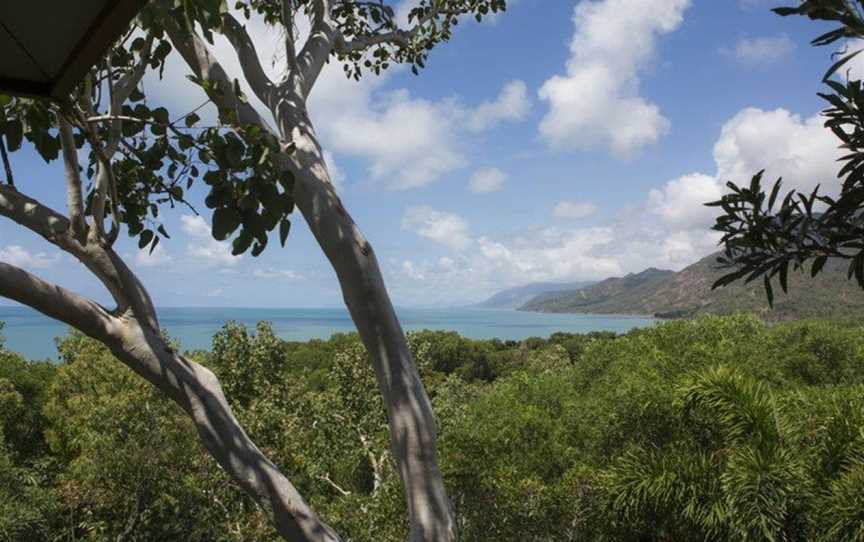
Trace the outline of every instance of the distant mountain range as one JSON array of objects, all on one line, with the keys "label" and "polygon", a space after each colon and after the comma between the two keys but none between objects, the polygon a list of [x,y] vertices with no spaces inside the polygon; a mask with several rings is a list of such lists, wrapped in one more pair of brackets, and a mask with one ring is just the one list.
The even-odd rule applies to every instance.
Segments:
[{"label": "distant mountain range", "polygon": [[562,283],[533,283],[501,291],[479,304],[473,305],[474,308],[497,309],[515,309],[521,307],[539,295],[549,292],[556,291],[571,291],[595,284],[595,282],[586,281],[582,282]]},{"label": "distant mountain range", "polygon": [[775,281],[775,301],[773,311],[769,308],[761,279],[746,285],[741,282],[712,291],[710,286],[728,271],[716,268],[717,254],[713,254],[678,272],[651,268],[641,272],[604,280],[593,285],[547,290],[518,306],[519,310],[544,312],[651,315],[666,318],[688,317],[700,314],[727,314],[737,312],[754,312],[767,320],[776,321],[806,318],[864,316],[864,293],[853,281],[847,280],[845,262],[828,262],[821,274],[812,279],[807,273],[789,271],[790,293],[785,295]]}]

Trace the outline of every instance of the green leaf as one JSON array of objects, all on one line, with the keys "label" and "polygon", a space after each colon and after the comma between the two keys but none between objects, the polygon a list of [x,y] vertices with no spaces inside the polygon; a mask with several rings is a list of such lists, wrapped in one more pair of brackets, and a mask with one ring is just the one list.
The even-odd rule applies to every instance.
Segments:
[{"label": "green leaf", "polygon": [[145,247],[151,242],[154,237],[154,232],[148,229],[142,231],[139,237],[138,245],[140,250]]},{"label": "green leaf", "polygon": [[782,267],[781,265],[779,275],[780,283],[781,287],[784,293],[788,293],[788,276],[789,260],[783,262]]},{"label": "green leaf", "polygon": [[154,121],[160,124],[166,125],[170,122],[168,110],[163,107],[158,108],[153,110],[152,115]]},{"label": "green leaf", "polygon": [[226,239],[236,230],[240,223],[241,219],[240,213],[235,208],[219,208],[213,213],[212,235],[217,240],[222,241]]},{"label": "green leaf", "polygon": [[246,252],[251,244],[253,240],[253,236],[243,229],[240,234],[234,241],[232,245],[232,255],[237,256],[242,254]]},{"label": "green leaf", "polygon": [[768,275],[764,275],[763,280],[764,286],[769,305],[773,310],[774,296],[773,289]]},{"label": "green leaf", "polygon": [[21,145],[23,137],[23,125],[19,119],[11,119],[6,122],[4,128],[7,146],[9,151],[15,151],[19,149]]},{"label": "green leaf", "polygon": [[823,77],[823,81],[827,80],[838,70],[844,65],[855,57],[863,51],[864,49],[855,52],[851,54],[845,56],[838,61],[831,65]]},{"label": "green leaf", "polygon": [[199,114],[198,116],[195,112],[191,113],[185,117],[185,124],[187,127],[191,127],[199,121],[200,119]]},{"label": "green leaf", "polygon": [[279,232],[281,244],[283,248],[286,244],[286,243],[290,230],[291,225],[290,221],[286,218],[280,222],[280,230]]},{"label": "green leaf", "polygon": [[826,256],[820,256],[814,259],[811,269],[811,277],[815,277],[822,269],[827,261],[828,257]]}]

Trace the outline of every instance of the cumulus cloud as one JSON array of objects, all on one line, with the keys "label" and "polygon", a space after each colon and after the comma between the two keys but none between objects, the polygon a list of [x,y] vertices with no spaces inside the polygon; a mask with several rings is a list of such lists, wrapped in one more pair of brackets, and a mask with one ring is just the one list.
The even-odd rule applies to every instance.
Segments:
[{"label": "cumulus cloud", "polygon": [[699,173],[694,173],[671,180],[661,188],[651,190],[649,194],[649,209],[661,218],[665,223],[682,228],[687,229],[707,226],[716,214],[716,210],[705,206],[705,203],[718,200],[722,195],[721,185],[715,177]]},{"label": "cumulus cloud", "polygon": [[824,120],[817,114],[805,119],[784,109],[768,111],[755,108],[748,108],[741,111],[723,125],[720,137],[714,148],[714,158],[717,165],[717,177],[724,182],[732,181],[738,184],[749,181],[750,177],[759,170],[766,169],[767,178],[783,178],[785,187],[806,191],[812,190],[818,184],[829,191],[836,191],[841,186],[836,174],[839,169],[836,160],[841,154],[838,148],[839,140],[828,130],[823,127]]},{"label": "cumulus cloud", "polygon": [[576,6],[574,16],[575,32],[570,44],[570,56],[565,75],[556,75],[545,82],[539,92],[540,98],[549,103],[549,110],[539,127],[541,137],[553,148],[583,150],[608,147],[615,155],[627,157],[645,146],[654,143],[669,130],[669,123],[656,105],[648,102],[639,95],[640,74],[653,58],[657,37],[677,29],[683,18],[683,13],[689,6],[689,0],[613,0],[583,1]]},{"label": "cumulus cloud", "polygon": [[768,111],[749,107],[738,113],[724,124],[713,151],[716,168],[714,175],[698,173],[681,176],[650,192],[648,209],[667,224],[686,230],[710,227],[716,214],[716,210],[700,204],[719,199],[726,189],[725,184],[729,181],[745,185],[756,172],[765,169],[765,177],[771,184],[778,178],[783,178],[785,188],[808,192],[819,184],[826,193],[837,193],[841,184],[836,175],[838,168],[836,160],[840,155],[837,138],[822,126],[823,120],[817,115],[804,119],[784,109]]},{"label": "cumulus cloud", "polygon": [[210,226],[199,216],[181,215],[182,230],[192,239],[187,245],[187,254],[199,262],[207,265],[221,267],[237,265],[243,257],[232,255],[230,245],[226,242],[221,242],[212,238]]},{"label": "cumulus cloud", "polygon": [[490,193],[501,189],[508,176],[498,168],[491,167],[481,169],[475,172],[471,177],[469,181],[469,190],[475,193]]},{"label": "cumulus cloud", "polygon": [[472,107],[452,98],[434,101],[413,97],[405,88],[387,92],[380,88],[388,80],[386,76],[353,82],[346,80],[340,71],[327,67],[312,96],[310,107],[324,143],[335,152],[358,157],[368,161],[370,177],[391,189],[402,190],[424,186],[468,164],[461,140],[469,134],[491,129],[503,122],[523,120],[530,107],[524,82],[517,81],[506,84],[497,99]]},{"label": "cumulus cloud", "polygon": [[[717,250],[720,233],[710,230],[718,210],[703,205],[721,197],[727,180],[745,184],[756,171],[766,168],[769,180],[783,175],[787,187],[808,191],[820,182],[830,193],[840,188],[836,178],[838,150],[835,136],[821,126],[819,115],[803,118],[781,109],[771,111],[750,108],[740,111],[723,125],[714,147],[715,170],[713,174],[695,172],[672,179],[650,192],[642,203],[622,211],[619,217],[602,226],[537,227],[504,236],[471,236],[468,223],[457,216],[425,209],[414,222],[430,228],[424,236],[448,240],[453,229],[459,230],[459,247],[471,246],[472,250],[456,250],[445,258],[400,261],[392,270],[403,280],[398,284],[403,295],[425,301],[444,292],[453,297],[468,300],[478,299],[506,287],[538,281],[564,281],[600,279],[654,267],[678,270]],[[560,202],[552,214],[561,217],[576,216],[588,211],[580,202]],[[440,226],[449,223],[458,224],[458,228]],[[417,226],[408,229],[420,232]]]},{"label": "cumulus cloud", "polygon": [[342,117],[327,124],[322,133],[336,151],[364,157],[370,160],[370,173],[373,179],[383,181],[389,187],[395,189],[408,189],[425,185],[445,174],[465,165],[467,160],[457,145],[453,125],[445,105],[411,97],[406,89],[392,92],[373,108],[345,111]]},{"label": "cumulus cloud", "polygon": [[134,261],[138,266],[145,267],[155,267],[164,265],[172,262],[174,259],[163,246],[164,245],[158,244],[152,252],[152,254],[148,247],[139,250],[134,257]]},{"label": "cumulus cloud", "polygon": [[39,269],[51,267],[58,262],[60,258],[59,254],[49,255],[44,252],[35,253],[30,251],[19,245],[9,245],[4,249],[0,248],[0,260],[10,265],[23,268],[35,268]]},{"label": "cumulus cloud", "polygon": [[457,251],[464,250],[471,242],[468,225],[462,217],[453,213],[438,211],[428,206],[413,206],[406,209],[402,222],[403,228],[414,232],[421,236],[432,240]]},{"label": "cumulus cloud", "polygon": [[726,48],[720,49],[722,54],[743,64],[751,66],[760,66],[774,63],[790,55],[795,50],[795,43],[785,34],[752,38],[740,38],[733,49]]},{"label": "cumulus cloud", "polygon": [[299,280],[303,278],[301,274],[295,272],[290,270],[282,270],[273,268],[259,269],[261,268],[253,270],[253,276],[267,280]]},{"label": "cumulus cloud", "polygon": [[516,121],[524,119],[530,111],[531,104],[528,97],[526,84],[522,81],[516,80],[506,84],[495,101],[482,103],[475,110],[468,112],[467,129],[473,132],[480,132],[494,127],[503,121],[509,120]]},{"label": "cumulus cloud", "polygon": [[589,202],[575,201],[567,201],[565,200],[558,203],[553,210],[553,214],[556,218],[567,219],[578,219],[587,217],[595,213],[597,209],[595,205]]}]

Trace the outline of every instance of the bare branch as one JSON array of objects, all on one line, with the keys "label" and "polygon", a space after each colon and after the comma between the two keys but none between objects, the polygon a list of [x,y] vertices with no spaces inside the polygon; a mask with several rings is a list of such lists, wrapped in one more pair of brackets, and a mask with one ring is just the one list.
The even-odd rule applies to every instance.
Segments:
[{"label": "bare branch", "polygon": [[5,185],[0,185],[0,216],[4,216],[39,235],[62,250],[76,257],[102,282],[118,305],[117,312],[123,312],[130,308],[141,321],[148,324],[154,329],[158,329],[158,321],[152,301],[142,284],[121,259],[109,246],[104,246],[99,239],[87,239],[86,243],[81,243],[70,234],[71,226],[69,219],[35,200],[24,195]]},{"label": "bare branch", "polygon": [[56,115],[58,122],[64,165],[67,193],[67,204],[72,234],[79,242],[84,242],[86,229],[80,172],[77,150],[74,139],[71,124],[60,111]]},{"label": "bare branch", "polygon": [[[82,111],[75,109],[80,128],[87,139],[96,157],[98,165],[96,176],[96,192],[91,210],[94,221],[94,233],[104,238],[110,246],[114,244],[120,232],[119,214],[119,205],[116,181],[113,172],[113,167],[104,147],[100,143],[87,121],[87,117]],[[112,228],[106,235],[104,231],[104,214],[106,201],[109,195],[111,199],[112,223]],[[120,122],[114,122],[115,127]],[[118,137],[116,141],[118,142],[122,139]],[[117,152],[115,147],[112,153]]]},{"label": "bare branch", "polygon": [[128,100],[135,88],[137,88],[144,76],[150,60],[154,38],[154,35],[148,35],[139,57],[138,63],[118,81],[115,87],[115,96],[120,106]]},{"label": "bare branch", "polygon": [[384,33],[367,36],[357,37],[349,41],[344,40],[340,35],[333,47],[336,52],[341,55],[364,51],[373,45],[389,44],[401,47],[408,47],[424,26],[435,20],[440,16],[457,16],[468,12],[468,9],[457,10],[434,7],[428,14],[418,20],[412,28],[405,30],[399,29]]},{"label": "bare branch", "polygon": [[219,90],[218,94],[211,92],[209,97],[214,101],[220,111],[232,111],[236,114],[238,122],[242,125],[255,125],[272,134],[277,135],[264,118],[246,101],[241,99],[235,94],[232,82],[225,71],[204,42],[195,32],[181,27],[175,19],[167,18],[162,23],[172,43],[198,78]]},{"label": "bare branch", "polygon": [[236,53],[245,78],[259,100],[268,106],[274,86],[263,70],[254,44],[245,29],[230,13],[225,13],[222,19],[222,32],[228,39]]},{"label": "bare branch", "polygon": [[31,307],[48,316],[72,326],[93,338],[104,341],[108,336],[113,323],[113,318],[107,310],[93,301],[61,287],[43,280],[15,266],[0,261],[0,296],[10,299]]},{"label": "bare branch", "polygon": [[308,38],[298,56],[298,64],[300,72],[301,93],[304,98],[308,97],[320,73],[333,50],[334,43],[339,33],[330,16],[332,7],[330,0],[315,0],[311,6],[313,24]]},{"label": "bare branch", "polygon": [[291,73],[297,72],[298,67],[297,60],[297,53],[295,43],[295,11],[296,9],[294,0],[282,0],[282,23],[285,29],[285,51],[289,77]]},{"label": "bare branch", "polygon": [[346,490],[334,482],[330,477],[328,472],[328,474],[320,475],[319,474],[318,479],[326,483],[335,490],[343,496],[351,495],[350,491]]}]

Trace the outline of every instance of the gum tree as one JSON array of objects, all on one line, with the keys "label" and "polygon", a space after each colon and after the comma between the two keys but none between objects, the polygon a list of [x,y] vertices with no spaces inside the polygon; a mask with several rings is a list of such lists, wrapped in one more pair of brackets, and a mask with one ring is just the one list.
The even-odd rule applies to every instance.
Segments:
[{"label": "gum tree", "polygon": [[[219,0],[164,0],[151,3],[130,31],[67,100],[49,103],[0,96],[0,139],[6,182],[0,185],[0,214],[37,234],[81,262],[106,287],[117,307],[110,309],[12,265],[0,261],[0,294],[66,323],[105,344],[116,357],[180,405],[192,419],[205,448],[269,514],[278,533],[288,540],[335,541],[340,537],[316,515],[284,474],[259,450],[238,423],[213,372],[179,354],[163,339],[156,310],[144,286],[113,247],[122,230],[152,251],[168,234],[158,215],[163,206],[192,205],[186,191],[199,179],[210,188],[204,205],[213,210],[212,235],[219,240],[232,239],[234,253],[261,254],[276,229],[283,245],[290,231],[290,213],[297,207],[336,272],[346,303],[372,361],[390,427],[390,446],[403,486],[409,518],[411,541],[456,540],[453,514],[437,462],[435,419],[385,286],[374,252],[335,192],[306,104],[325,63],[341,61],[349,78],[378,73],[395,64],[408,64],[416,74],[435,45],[448,40],[462,17],[481,17],[505,9],[504,0],[419,0],[409,12],[407,28],[399,28],[395,8],[382,1],[312,0],[238,0],[230,7]],[[214,126],[202,126],[197,110],[179,116],[147,105],[140,83],[149,69],[161,72],[172,49],[181,54],[202,92],[202,105],[212,102],[219,112]],[[24,194],[28,179],[14,179],[7,151],[17,151],[26,139],[46,161],[63,159],[67,210],[63,214]],[[286,63],[284,74],[276,82],[265,75],[254,44],[240,20],[254,15],[282,30]],[[230,78],[211,51],[213,32],[224,34],[235,50],[246,82],[267,110],[255,110],[238,81]]]}]

